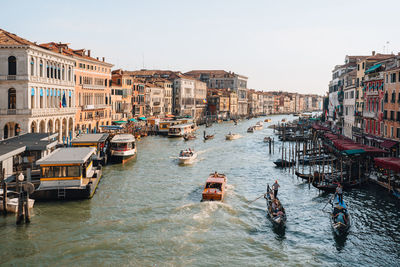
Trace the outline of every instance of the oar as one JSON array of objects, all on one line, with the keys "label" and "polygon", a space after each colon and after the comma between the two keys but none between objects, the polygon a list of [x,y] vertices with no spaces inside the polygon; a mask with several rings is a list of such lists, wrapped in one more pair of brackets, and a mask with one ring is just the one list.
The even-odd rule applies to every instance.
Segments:
[{"label": "oar", "polygon": [[322,210],[324,210],[328,203],[331,203],[331,201],[334,195],[332,195],[332,196],[329,200],[325,205]]},{"label": "oar", "polygon": [[267,193],[265,193],[261,195],[254,200],[248,203],[250,204],[254,202],[266,194]]}]

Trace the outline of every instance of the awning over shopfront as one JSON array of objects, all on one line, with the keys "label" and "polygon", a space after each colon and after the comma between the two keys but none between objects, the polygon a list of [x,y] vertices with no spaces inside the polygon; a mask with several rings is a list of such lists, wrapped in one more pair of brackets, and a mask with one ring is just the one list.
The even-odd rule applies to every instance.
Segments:
[{"label": "awning over shopfront", "polygon": [[100,127],[107,130],[119,130],[123,129],[123,127],[118,125],[101,125]]},{"label": "awning over shopfront", "polygon": [[365,150],[361,149],[353,149],[349,150],[346,150],[342,152],[348,155],[353,155],[365,153]]},{"label": "awning over shopfront", "polygon": [[130,118],[132,119],[130,119],[128,120],[132,122],[136,122],[138,121],[134,118]]},{"label": "awning over shopfront", "polygon": [[398,172],[400,172],[400,158],[388,157],[386,158],[375,158],[374,160],[376,165],[379,167],[386,169],[392,170]]},{"label": "awning over shopfront", "polygon": [[397,143],[396,141],[386,140],[379,145],[383,148],[389,149],[396,145]]},{"label": "awning over shopfront", "polygon": [[142,120],[146,120],[146,117],[140,117],[137,119]]},{"label": "awning over shopfront", "polygon": [[370,73],[376,70],[383,65],[381,64],[378,64],[374,65],[365,71],[365,75],[366,74]]},{"label": "awning over shopfront", "polygon": [[126,121],[113,121],[113,123],[120,124],[125,124],[128,122]]}]

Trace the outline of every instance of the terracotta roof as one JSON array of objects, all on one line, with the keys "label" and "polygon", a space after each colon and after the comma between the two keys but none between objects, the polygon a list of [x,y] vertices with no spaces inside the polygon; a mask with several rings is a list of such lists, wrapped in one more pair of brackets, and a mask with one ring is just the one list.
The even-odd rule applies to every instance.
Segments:
[{"label": "terracotta roof", "polygon": [[2,29],[0,29],[0,45],[29,45],[38,46],[38,45],[25,39],[18,36],[12,33],[6,31]]},{"label": "terracotta roof", "polygon": [[40,44],[40,47],[44,48],[51,51],[65,55],[73,57],[79,57],[84,59],[112,65],[111,63],[108,63],[100,60],[96,58],[91,57],[85,54],[86,49],[82,49],[74,50],[70,48],[68,43],[62,43],[50,42],[48,43]]},{"label": "terracotta roof", "polygon": [[232,72],[228,72],[224,70],[191,70],[193,71],[186,72],[185,75],[189,75],[193,77],[200,78],[200,77],[202,74],[206,74],[210,75],[210,78],[226,78],[238,76],[242,77],[247,78],[246,76],[242,75]]}]

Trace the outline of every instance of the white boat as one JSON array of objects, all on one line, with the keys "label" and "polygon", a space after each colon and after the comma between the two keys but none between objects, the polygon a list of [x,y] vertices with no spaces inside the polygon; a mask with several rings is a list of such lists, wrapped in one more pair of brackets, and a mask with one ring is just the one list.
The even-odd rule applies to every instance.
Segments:
[{"label": "white boat", "polygon": [[191,124],[183,124],[171,126],[169,127],[168,136],[171,137],[183,137],[183,136],[191,134],[195,129],[196,128],[194,124],[190,123]]},{"label": "white boat", "polygon": [[240,138],[240,135],[235,133],[230,133],[225,136],[226,138],[226,140],[234,140]]},{"label": "white boat", "polygon": [[197,152],[194,152],[196,151],[189,149],[185,149],[187,150],[182,150],[179,155],[178,159],[180,164],[190,164],[194,162],[194,161],[197,157]]},{"label": "white boat", "polygon": [[[7,212],[16,213],[18,212],[18,198],[9,198],[11,199],[7,199],[7,204],[6,208]],[[32,209],[34,205],[35,200],[33,199],[29,199],[28,201],[28,205],[29,209]],[[3,211],[3,204],[1,200],[0,203],[0,211]]]},{"label": "white boat", "polygon": [[135,142],[135,137],[131,134],[118,134],[120,135],[115,135],[110,142],[111,146],[111,161],[117,163],[124,163],[129,160],[135,158],[137,154]]},{"label": "white boat", "polygon": [[263,122],[259,121],[259,123],[258,121],[254,127],[255,130],[261,130],[263,127]]}]

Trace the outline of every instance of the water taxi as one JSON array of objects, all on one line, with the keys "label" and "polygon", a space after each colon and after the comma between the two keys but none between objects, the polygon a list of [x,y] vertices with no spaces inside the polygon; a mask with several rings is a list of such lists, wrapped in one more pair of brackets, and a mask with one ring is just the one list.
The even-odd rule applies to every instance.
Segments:
[{"label": "water taxi", "polygon": [[169,126],[168,137],[182,137],[186,135],[190,134],[194,131],[195,127],[195,125],[193,124],[183,124],[179,125],[175,125],[170,127]]},{"label": "water taxi", "polygon": [[224,199],[226,183],[227,183],[227,177],[223,174],[221,174],[216,172],[211,174],[210,175],[206,181],[206,182],[202,195],[202,201],[223,201]]},{"label": "water taxi", "polygon": [[259,123],[258,121],[254,127],[255,130],[261,130],[263,127],[263,122],[260,121]]},{"label": "water taxi", "polygon": [[131,159],[135,158],[137,154],[135,141],[135,137],[131,134],[118,134],[120,135],[116,135],[111,139],[110,143],[111,147],[110,150],[111,157],[111,161],[115,163],[124,163]]},{"label": "water taxi", "polygon": [[41,171],[40,184],[36,190],[29,196],[36,200],[80,199],[92,198],[100,181],[102,173],[101,166],[93,167],[93,158],[96,153],[96,149],[92,147],[71,147],[67,148],[59,148],[50,154],[40,159],[36,163],[40,168]]},{"label": "water taxi", "polygon": [[229,133],[229,134],[225,136],[226,140],[234,140],[240,138],[240,135],[235,133]]},{"label": "water taxi", "polygon": [[271,122],[272,120],[268,118],[263,121],[265,122]]},{"label": "water taxi", "polygon": [[180,151],[179,157],[178,157],[180,165],[181,164],[189,164],[193,163],[196,158],[197,158],[197,154],[194,150],[190,149],[188,149]]}]

